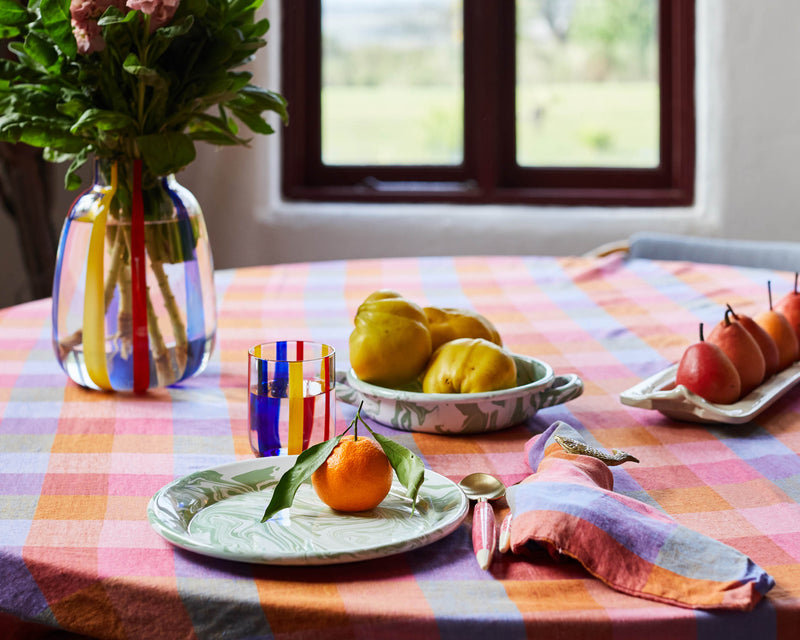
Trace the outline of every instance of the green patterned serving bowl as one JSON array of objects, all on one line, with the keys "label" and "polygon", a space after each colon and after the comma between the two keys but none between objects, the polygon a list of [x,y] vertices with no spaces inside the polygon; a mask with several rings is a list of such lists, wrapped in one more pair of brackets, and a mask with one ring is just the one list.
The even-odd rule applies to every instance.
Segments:
[{"label": "green patterned serving bowl", "polygon": [[583,391],[583,381],[576,374],[556,375],[550,364],[532,357],[512,353],[517,367],[517,386],[503,390],[481,393],[457,394],[437,394],[423,393],[418,382],[401,389],[386,388],[361,381],[352,370],[336,373],[336,394],[338,400],[356,406],[363,402],[362,414],[397,430],[444,434],[475,434],[501,430],[520,423],[535,415],[539,409],[561,404],[580,396]]}]

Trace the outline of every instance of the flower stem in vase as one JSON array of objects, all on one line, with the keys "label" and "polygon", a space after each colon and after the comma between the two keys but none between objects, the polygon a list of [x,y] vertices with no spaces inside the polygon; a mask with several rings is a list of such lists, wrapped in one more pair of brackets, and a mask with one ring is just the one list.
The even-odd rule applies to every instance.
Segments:
[{"label": "flower stem in vase", "polygon": [[122,265],[122,252],[124,247],[123,243],[120,239],[121,233],[115,225],[113,228],[114,238],[111,253],[111,259],[110,264],[106,278],[104,290],[104,306],[107,313],[111,301],[113,297],[116,285]]},{"label": "flower stem in vase", "polygon": [[155,276],[164,301],[172,327],[175,340],[174,358],[178,375],[182,374],[186,367],[188,352],[188,343],[186,326],[182,318],[174,295],[172,291],[162,263],[158,261],[151,261],[151,267],[152,271]]},{"label": "flower stem in vase", "polygon": [[119,307],[117,317],[117,332],[116,337],[120,345],[120,356],[126,360],[130,358],[133,349],[132,342],[132,332],[133,334],[131,303],[132,296],[130,267],[126,264],[119,269],[118,275],[119,295]]},{"label": "flower stem in vase", "polygon": [[[178,228],[180,221],[173,218],[164,223],[146,228],[145,239],[147,254],[150,261],[150,269],[155,278],[169,318],[175,343],[173,354],[177,373],[180,377],[187,365],[188,347],[187,328],[164,267],[165,264],[179,264],[193,259],[194,242],[185,252],[182,245]],[[172,211],[172,202],[161,203]]]},{"label": "flower stem in vase", "polygon": [[159,325],[158,318],[155,312],[149,290],[146,299],[148,326],[148,331],[150,338],[150,349],[154,362],[159,386],[165,386],[172,383],[177,378],[171,367],[168,351],[162,334]]}]

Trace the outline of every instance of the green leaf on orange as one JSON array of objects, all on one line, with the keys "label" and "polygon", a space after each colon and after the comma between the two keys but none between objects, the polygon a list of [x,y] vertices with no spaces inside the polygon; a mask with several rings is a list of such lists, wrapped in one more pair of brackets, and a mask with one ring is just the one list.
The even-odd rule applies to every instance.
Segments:
[{"label": "green leaf on orange", "polygon": [[[414,513],[418,491],[424,480],[424,465],[421,459],[410,450],[387,437],[374,432],[362,419],[363,423],[384,451],[399,480],[406,490],[406,495],[412,502],[412,514]],[[360,420],[360,414],[357,415]]]},{"label": "green leaf on orange", "polygon": [[355,416],[346,430],[341,434],[311,447],[299,454],[293,466],[283,474],[275,488],[271,499],[261,520],[265,522],[278,512],[291,506],[297,491],[327,459],[343,437],[354,426],[357,431],[358,421],[362,423],[379,444],[386,455],[400,482],[406,489],[406,495],[412,502],[412,514],[414,513],[418,491],[424,479],[424,465],[419,457],[405,447],[385,436],[375,433],[361,417],[361,408],[360,404]]},{"label": "green leaf on orange", "polygon": [[295,463],[280,479],[262,518],[261,523],[265,522],[278,512],[291,506],[299,486],[310,478],[313,473],[329,456],[346,432],[310,447],[298,455]]}]

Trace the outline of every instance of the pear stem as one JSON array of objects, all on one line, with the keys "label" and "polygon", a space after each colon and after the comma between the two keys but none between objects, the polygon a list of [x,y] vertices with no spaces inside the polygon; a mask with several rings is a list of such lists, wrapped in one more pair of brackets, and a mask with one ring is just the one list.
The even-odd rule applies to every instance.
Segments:
[{"label": "pear stem", "polygon": [[[729,303],[725,306],[727,306],[727,310],[730,311],[731,315],[736,319],[738,320],[738,316],[737,315],[734,311]],[[726,312],[726,316],[727,318],[727,314]]]},{"label": "pear stem", "polygon": [[704,340],[703,327],[703,322],[699,323],[699,338],[702,343]]},{"label": "pear stem", "polygon": [[795,276],[794,281],[794,293],[797,294],[798,294],[798,277],[799,273],[795,271],[794,276]]},{"label": "pear stem", "polygon": [[725,326],[730,326],[731,322],[729,315],[732,313],[732,310],[728,304],[728,307],[726,308],[724,316]]},{"label": "pear stem", "polygon": [[769,306],[769,310],[772,311],[773,309],[772,298],[771,287],[771,283],[768,279],[767,283],[768,293]]}]

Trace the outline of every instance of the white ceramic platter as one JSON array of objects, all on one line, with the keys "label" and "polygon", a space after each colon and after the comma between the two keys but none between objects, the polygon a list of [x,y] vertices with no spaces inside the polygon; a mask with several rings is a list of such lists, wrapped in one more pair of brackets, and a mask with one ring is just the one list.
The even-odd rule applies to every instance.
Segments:
[{"label": "white ceramic platter", "polygon": [[442,538],[457,528],[467,514],[468,500],[455,483],[432,471],[426,470],[413,515],[405,490],[396,478],[388,497],[377,507],[368,511],[348,514],[333,511],[319,500],[309,482],[300,486],[291,508],[283,510],[265,523],[260,522],[278,479],[295,463],[296,456],[279,456],[240,461],[193,473],[163,487],[150,499],[147,517],[157,533],[176,546],[208,556],[252,563],[280,565],[313,565],[334,564],[378,558],[419,548]]},{"label": "white ceramic platter", "polygon": [[361,381],[352,370],[336,373],[336,399],[358,407],[363,400],[362,414],[397,430],[449,434],[470,434],[497,431],[520,423],[536,414],[539,409],[561,404],[580,396],[583,391],[583,381],[576,374],[555,375],[550,365],[536,358],[513,354],[517,368],[517,387],[493,392],[460,394],[437,394],[423,393],[419,382],[400,390],[382,387]]},{"label": "white ceramic platter", "polygon": [[640,408],[656,410],[673,419],[692,422],[741,424],[750,421],[793,388],[800,378],[800,363],[796,363],[785,370],[774,375],[738,402],[729,404],[720,404],[708,402],[682,385],[675,385],[675,377],[678,364],[674,365],[650,377],[620,394],[620,399],[623,404]]}]

